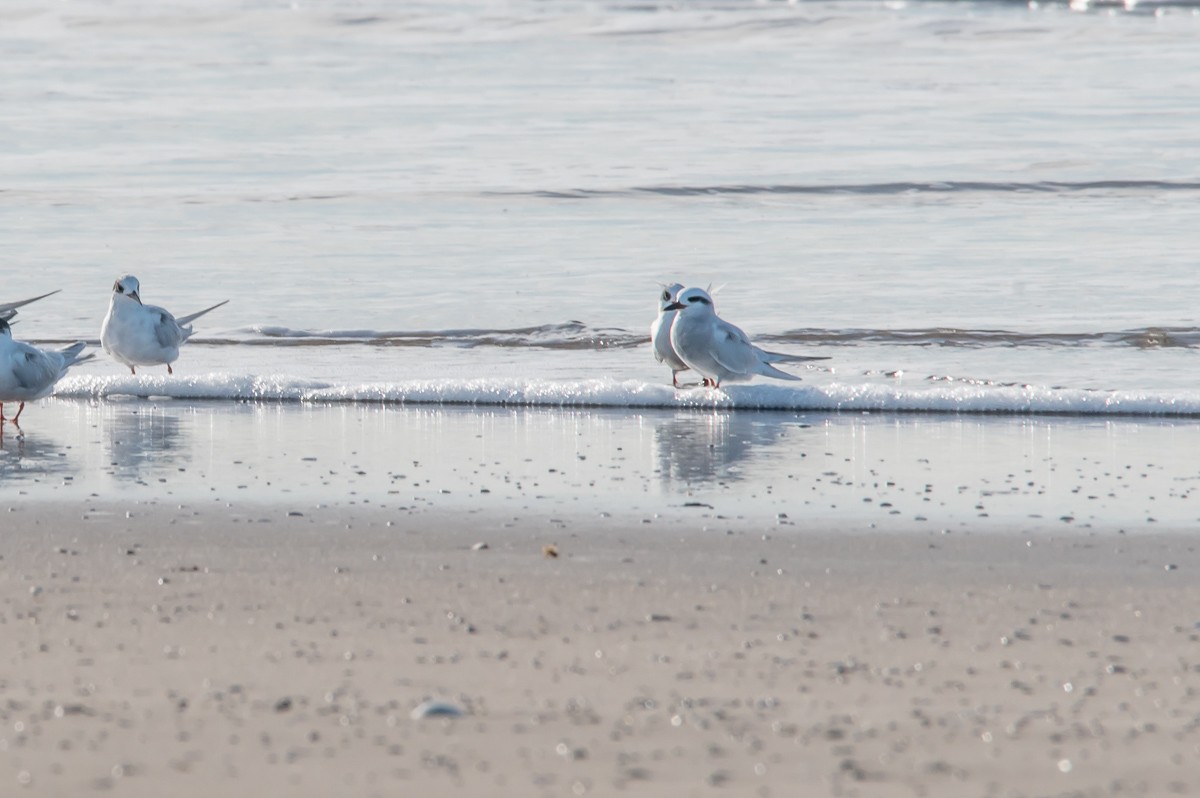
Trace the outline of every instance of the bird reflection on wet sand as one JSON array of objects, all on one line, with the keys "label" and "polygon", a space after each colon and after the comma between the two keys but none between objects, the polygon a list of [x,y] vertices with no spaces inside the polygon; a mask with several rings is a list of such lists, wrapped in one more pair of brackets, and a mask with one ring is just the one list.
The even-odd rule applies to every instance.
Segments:
[{"label": "bird reflection on wet sand", "polygon": [[0,426],[0,487],[49,481],[50,478],[73,480],[79,468],[68,455],[67,447],[40,430],[28,433],[6,433]]},{"label": "bird reflection on wet sand", "polygon": [[773,414],[717,413],[701,416],[691,412],[663,419],[655,428],[654,441],[658,467],[662,480],[669,482],[697,483],[740,480],[743,475],[743,471],[756,458],[769,455],[770,450],[786,440],[790,430],[808,429],[811,425],[799,421],[791,416],[783,417]]},{"label": "bird reflection on wet sand", "polygon": [[142,484],[157,473],[176,470],[191,461],[189,437],[178,413],[168,413],[158,408],[120,410],[105,421],[106,471],[119,480],[131,480]]}]

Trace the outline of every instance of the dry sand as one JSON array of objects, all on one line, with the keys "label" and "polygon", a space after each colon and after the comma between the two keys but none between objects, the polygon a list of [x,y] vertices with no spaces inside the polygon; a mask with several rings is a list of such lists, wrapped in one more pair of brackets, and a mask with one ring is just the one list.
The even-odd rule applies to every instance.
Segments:
[{"label": "dry sand", "polygon": [[[525,517],[517,524],[502,513],[435,512],[419,516],[337,505],[289,516],[287,506],[212,508],[107,505],[93,499],[17,504],[1,518],[0,619],[6,650],[0,681],[0,795],[74,796],[99,792],[132,796],[608,795],[1003,796],[1195,794],[1200,788],[1200,559],[1186,534],[1135,530],[952,531],[848,529],[717,519],[703,509],[682,510],[646,526],[637,515]],[[410,713],[427,698],[449,702],[465,715],[414,720]]]}]

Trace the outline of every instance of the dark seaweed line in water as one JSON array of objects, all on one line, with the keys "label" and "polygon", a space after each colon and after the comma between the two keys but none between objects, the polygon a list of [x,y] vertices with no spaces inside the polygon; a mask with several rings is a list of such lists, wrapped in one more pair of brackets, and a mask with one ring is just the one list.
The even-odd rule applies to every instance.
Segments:
[{"label": "dark seaweed line in water", "polygon": [[[511,330],[465,330],[370,333],[326,331],[322,332],[289,331],[285,334],[248,333],[257,337],[198,337],[191,340],[192,345],[221,346],[311,347],[365,346],[392,347],[524,348],[567,351],[580,350],[630,349],[648,345],[648,334],[611,328],[592,329],[578,323]],[[951,328],[901,329],[797,329],[778,334],[756,335],[753,340],[760,345],[849,346],[864,344],[960,348],[1065,348],[1095,346],[1130,346],[1144,349],[1200,347],[1200,327],[1149,327],[1135,330],[1070,333],[1030,333],[1000,330],[974,330]],[[42,339],[35,343],[46,345],[68,344],[80,339]],[[99,340],[82,338],[91,346],[99,346]]]},{"label": "dark seaweed line in water", "polygon": [[[484,335],[474,338],[448,337],[421,335],[412,336],[398,335],[383,337],[325,337],[247,338],[192,337],[188,346],[237,347],[351,347],[355,346],[424,348],[445,347],[468,349],[483,347],[564,350],[594,350],[635,348],[648,342],[648,335],[624,334],[616,337],[608,336],[574,340],[551,341],[521,338],[505,335],[488,336]],[[64,339],[37,339],[29,342],[39,346],[63,346],[82,340],[90,346],[100,347],[100,340],[80,338]]]},{"label": "dark seaweed line in water", "polygon": [[973,330],[950,328],[909,329],[889,330],[855,329],[840,330],[800,329],[779,334],[755,336],[755,341],[762,344],[853,345],[863,343],[935,347],[989,348],[994,347],[1029,347],[1044,348],[1107,345],[1147,348],[1193,347],[1200,346],[1200,328],[1149,327],[1135,330],[1070,333],[1029,333],[1000,330]]},{"label": "dark seaweed line in water", "polygon": [[193,338],[192,343],[215,346],[312,347],[358,346],[423,348],[446,347],[469,349],[482,347],[547,349],[556,350],[590,350],[635,348],[647,342],[648,336],[633,337],[628,335],[550,341],[538,339],[527,339],[500,333],[469,338],[458,336],[449,337],[418,335],[414,336],[400,335],[376,338],[345,337],[279,338],[249,338],[245,339]]},{"label": "dark seaweed line in water", "polygon": [[1070,193],[1090,191],[1127,191],[1150,192],[1173,191],[1200,191],[1200,181],[1140,180],[1101,180],[1074,182],[1058,181],[1014,182],[960,181],[903,182],[857,184],[794,184],[687,186],[643,186],[624,189],[578,189],[484,192],[492,196],[529,196],[554,199],[583,199],[653,195],[676,197],[694,197],[729,195],[851,195],[884,196],[920,194],[981,193]]},{"label": "dark seaweed line in water", "polygon": [[[1152,327],[1132,330],[1071,333],[1030,333],[1001,330],[972,330],[952,328],[905,329],[855,329],[833,330],[812,328],[755,336],[753,340],[762,345],[849,346],[867,343],[902,346],[981,348],[1124,346],[1143,348],[1200,347],[1200,328]],[[422,332],[350,337],[331,335],[294,336],[241,339],[193,339],[211,345],[309,346],[353,345],[422,347],[455,346],[464,348],[487,347],[509,348],[514,347],[561,350],[629,349],[647,345],[647,334],[617,329],[592,330],[582,325],[569,327],[564,325],[555,331],[561,334],[548,334],[549,328],[532,328],[521,330]]]}]

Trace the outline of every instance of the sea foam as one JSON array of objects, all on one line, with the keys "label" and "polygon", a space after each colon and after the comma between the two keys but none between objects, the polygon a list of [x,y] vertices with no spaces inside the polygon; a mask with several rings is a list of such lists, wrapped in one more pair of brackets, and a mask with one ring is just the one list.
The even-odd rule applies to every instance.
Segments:
[{"label": "sea foam", "polygon": [[833,382],[796,387],[771,384],[730,385],[715,389],[697,387],[678,389],[637,380],[592,379],[582,380],[512,379],[495,378],[412,380],[392,382],[340,383],[281,375],[214,373],[190,377],[70,375],[58,385],[57,397],[91,399],[124,396],[173,399],[336,403],[439,404],[491,406],[704,409],[742,410],[973,413],[1032,415],[1148,415],[1200,416],[1200,392],[1140,392],[975,384],[905,386],[870,383]]}]

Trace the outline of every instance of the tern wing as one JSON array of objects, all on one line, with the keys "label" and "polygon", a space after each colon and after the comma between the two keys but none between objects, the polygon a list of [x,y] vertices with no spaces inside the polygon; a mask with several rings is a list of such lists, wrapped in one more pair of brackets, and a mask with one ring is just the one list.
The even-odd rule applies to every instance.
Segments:
[{"label": "tern wing", "polygon": [[63,357],[56,353],[47,353],[27,344],[16,342],[11,362],[12,373],[18,386],[30,392],[38,392],[52,385],[58,380],[63,369]]},{"label": "tern wing", "polygon": [[16,313],[17,309],[26,305],[60,292],[61,289],[38,296],[23,300],[7,303],[0,304],[0,319],[6,320],[13,317]]},{"label": "tern wing", "polygon": [[180,325],[179,321],[168,311],[162,307],[150,305],[141,305],[140,312],[144,314],[142,323],[148,325],[153,332],[156,342],[160,347],[169,349],[179,347],[187,338],[190,331]]},{"label": "tern wing", "polygon": [[748,375],[756,372],[759,359],[753,346],[744,332],[734,325],[716,318],[713,342],[712,357],[722,367],[732,373],[740,375]]},{"label": "tern wing", "polygon": [[167,348],[178,347],[186,338],[186,334],[172,315],[165,310],[157,309],[157,318],[152,321],[155,338],[160,347]]}]

